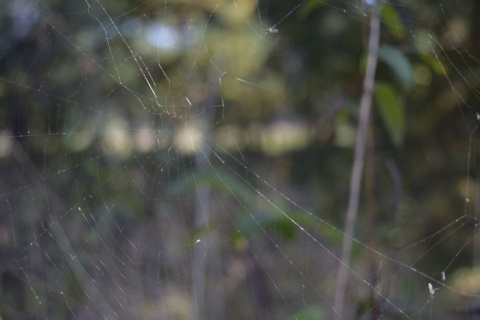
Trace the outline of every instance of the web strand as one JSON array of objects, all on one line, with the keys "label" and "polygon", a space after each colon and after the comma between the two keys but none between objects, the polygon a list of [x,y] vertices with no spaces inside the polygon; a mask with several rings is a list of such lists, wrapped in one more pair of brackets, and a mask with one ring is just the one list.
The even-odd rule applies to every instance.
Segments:
[{"label": "web strand", "polygon": [[[0,26],[0,161],[2,165],[0,232],[2,298],[0,318],[37,317],[41,319],[72,318],[216,319],[277,318],[321,319],[337,316],[371,318],[434,319],[470,311],[480,297],[480,287],[476,284],[478,240],[477,139],[479,120],[479,54],[471,35],[475,32],[465,11],[477,12],[476,5],[446,0],[437,4],[382,1],[382,27],[372,120],[367,137],[372,156],[371,198],[360,194],[359,215],[350,232],[341,227],[348,196],[348,175],[358,119],[357,108],[364,49],[361,29],[366,26],[371,8],[361,1],[239,1],[111,3],[103,0],[65,1],[60,7],[28,1],[8,0],[0,19],[6,22]],[[344,268],[347,276],[345,307],[335,307],[332,294],[338,265]],[[369,227],[364,214],[375,200],[375,228]],[[352,242],[351,259],[341,255],[341,238]],[[393,158],[398,168],[395,177],[385,171],[385,164]],[[399,209],[390,213],[392,201]],[[382,97],[390,103],[383,110]],[[411,68],[410,78],[401,76]]]}]

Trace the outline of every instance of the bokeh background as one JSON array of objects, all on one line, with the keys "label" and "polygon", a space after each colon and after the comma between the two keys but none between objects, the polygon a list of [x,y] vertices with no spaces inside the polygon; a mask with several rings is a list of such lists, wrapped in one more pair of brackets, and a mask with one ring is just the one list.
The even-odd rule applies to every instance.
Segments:
[{"label": "bokeh background", "polygon": [[[186,1],[88,0],[3,0],[0,16],[0,313],[1,319],[328,319],[331,314],[347,203],[369,31],[370,6],[360,1],[287,0],[283,1],[227,0]],[[382,2],[382,26],[374,102],[369,129],[360,208],[349,274],[346,318],[379,319],[462,317],[468,308],[476,305],[480,291],[478,261],[477,131],[479,106],[480,3],[473,1],[397,1]],[[433,278],[438,281],[434,295],[427,289]]]}]

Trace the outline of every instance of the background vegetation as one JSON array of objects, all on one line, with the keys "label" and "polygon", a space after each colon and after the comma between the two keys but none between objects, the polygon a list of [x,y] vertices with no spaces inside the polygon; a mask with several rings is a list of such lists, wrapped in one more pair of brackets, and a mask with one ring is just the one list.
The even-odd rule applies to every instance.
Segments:
[{"label": "background vegetation", "polygon": [[[368,39],[369,6],[356,1],[146,1],[33,1],[7,0],[0,15],[0,168],[1,172],[0,257],[0,316],[4,319],[52,318],[231,319],[328,319],[332,311],[334,288],[346,209]],[[474,305],[479,293],[476,246],[476,166],[479,47],[478,43],[480,6],[476,1],[421,1],[392,1],[382,5],[382,29],[372,117],[370,122],[361,202],[351,266],[360,279],[351,272],[347,295],[347,318],[445,317]],[[434,298],[427,290],[432,278],[440,281]],[[448,278],[441,283],[442,271]]]}]

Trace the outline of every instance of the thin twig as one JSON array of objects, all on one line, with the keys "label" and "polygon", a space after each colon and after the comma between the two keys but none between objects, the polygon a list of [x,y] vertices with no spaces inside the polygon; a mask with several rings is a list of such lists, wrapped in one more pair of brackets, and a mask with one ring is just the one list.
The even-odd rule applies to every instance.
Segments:
[{"label": "thin twig", "polygon": [[352,172],[350,186],[349,202],[344,229],[344,238],[341,256],[341,262],[337,276],[334,305],[334,319],[341,319],[344,311],[344,299],[348,272],[350,261],[350,255],[352,243],[354,227],[357,216],[360,193],[360,187],[364,162],[364,158],[371,105],[375,74],[377,62],[377,57],[379,44],[380,28],[380,19],[377,5],[372,8],[370,27],[370,32],[368,48],[368,55],[362,95],[360,107],[360,114],[357,139],[355,147],[355,155]]}]

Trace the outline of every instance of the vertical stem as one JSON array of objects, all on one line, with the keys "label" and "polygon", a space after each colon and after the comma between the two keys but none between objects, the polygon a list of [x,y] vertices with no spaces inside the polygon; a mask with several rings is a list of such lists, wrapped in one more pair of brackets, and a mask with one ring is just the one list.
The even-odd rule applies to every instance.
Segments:
[{"label": "vertical stem", "polygon": [[[474,214],[474,218],[477,222],[479,218],[480,220],[480,174],[477,174],[476,178],[475,189],[475,195],[474,197],[475,201]],[[479,265],[480,263],[480,256],[479,252],[480,246],[480,238],[478,237],[474,237],[473,242],[473,265]],[[469,197],[468,193],[466,197]]]},{"label": "vertical stem", "polygon": [[[205,297],[208,296],[206,291],[208,259],[207,255],[208,251],[219,247],[212,245],[212,237],[208,235],[210,237],[202,236],[193,243],[192,258],[192,300],[194,304],[194,309],[190,319],[195,320],[204,318],[208,312],[206,306]],[[210,161],[211,147],[211,128],[213,120],[215,108],[211,108],[215,103],[218,96],[219,84],[219,79],[218,75],[213,68],[210,71],[208,81],[209,92],[202,102],[202,110],[198,119],[201,130],[201,143],[195,154],[196,168],[197,172],[202,172],[208,169],[211,165]],[[205,185],[196,188],[195,199],[194,226],[197,230],[208,226],[211,208],[211,193],[209,185]],[[221,259],[218,252],[212,254],[212,259]],[[219,261],[210,261],[211,263],[218,262],[213,264],[219,265]],[[217,306],[221,304],[222,300],[219,298]]]},{"label": "vertical stem", "polygon": [[334,319],[341,319],[343,315],[345,293],[348,270],[350,262],[350,255],[352,243],[354,225],[357,218],[361,179],[364,163],[365,146],[369,120],[376,67],[380,32],[380,19],[377,4],[372,9],[370,25],[370,33],[368,47],[368,55],[362,95],[360,106],[360,114],[357,139],[355,147],[355,153],[350,185],[349,203],[344,228],[344,238],[339,269],[337,276],[334,305]]},{"label": "vertical stem", "polygon": [[[369,126],[365,159],[365,187],[367,203],[366,205],[367,211],[366,221],[368,221],[367,231],[369,235],[369,246],[375,250],[377,249],[377,241],[376,232],[378,224],[378,212],[376,198],[376,181],[375,162],[374,135],[372,125]],[[370,280],[373,287],[376,287],[379,279],[379,261],[378,256],[376,253],[369,251],[370,268],[371,276]],[[377,294],[374,288],[371,288],[371,301],[372,305],[371,316],[371,320],[376,320],[381,318],[381,311],[378,305]]]},{"label": "vertical stem", "polygon": [[[205,313],[206,279],[208,241],[207,237],[202,236],[198,242],[194,242],[192,256],[192,297],[195,308],[191,317],[192,320],[203,319],[202,315]],[[196,189],[195,202],[194,225],[197,230],[207,225],[208,223],[210,212],[210,191],[208,186],[203,186]],[[198,164],[203,162],[198,160],[202,158],[197,155],[197,169],[202,171],[202,166]]]}]

